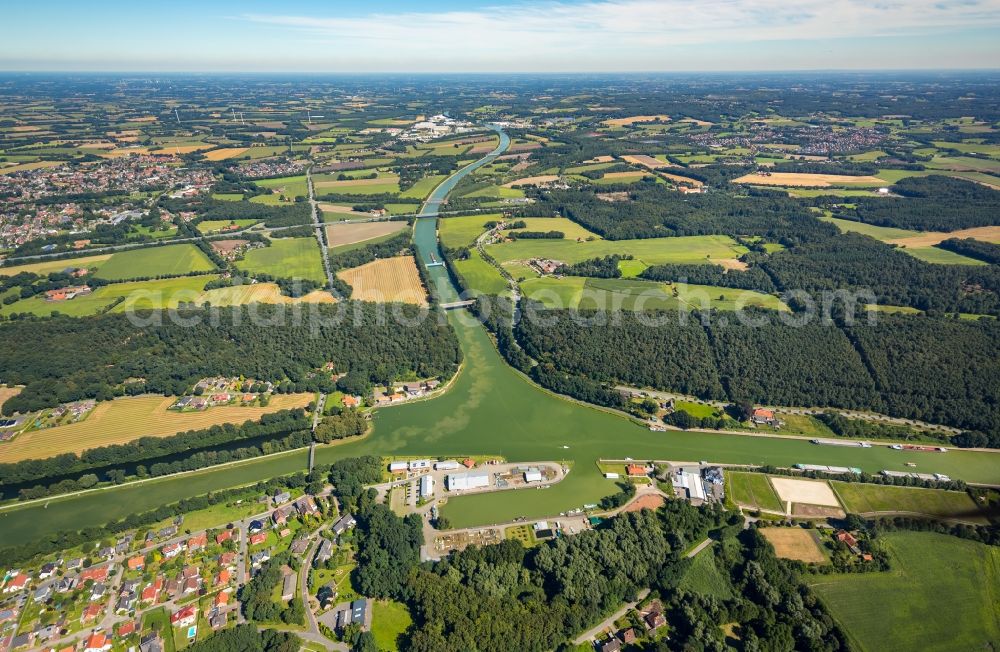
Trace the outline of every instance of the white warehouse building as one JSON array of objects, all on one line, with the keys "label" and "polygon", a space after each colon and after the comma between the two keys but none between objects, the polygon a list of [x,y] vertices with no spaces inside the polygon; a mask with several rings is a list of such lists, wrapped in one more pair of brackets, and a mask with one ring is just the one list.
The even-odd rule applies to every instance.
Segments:
[{"label": "white warehouse building", "polygon": [[484,471],[482,472],[473,472],[454,474],[450,474],[446,476],[446,483],[448,491],[458,491],[471,489],[488,487],[490,483],[489,473]]},{"label": "white warehouse building", "polygon": [[421,477],[419,489],[420,497],[425,499],[433,496],[435,490],[434,486],[435,484],[434,477],[429,474]]},{"label": "white warehouse building", "polygon": [[453,470],[461,468],[462,466],[459,462],[452,460],[446,460],[438,462],[434,465],[435,470]]}]

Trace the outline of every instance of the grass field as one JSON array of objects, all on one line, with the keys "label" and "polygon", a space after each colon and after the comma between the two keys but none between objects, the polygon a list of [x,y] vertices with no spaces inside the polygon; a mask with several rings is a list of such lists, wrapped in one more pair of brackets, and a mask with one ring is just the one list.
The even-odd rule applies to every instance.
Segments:
[{"label": "grass field", "polygon": [[697,554],[693,559],[691,565],[686,572],[680,583],[679,588],[705,595],[710,595],[722,600],[733,598],[733,588],[730,580],[718,567],[711,545]]},{"label": "grass field", "polygon": [[927,166],[933,168],[949,170],[985,172],[995,174],[1000,173],[1000,161],[989,159],[985,159],[963,156],[949,157],[939,156],[935,156]]},{"label": "grass field", "polygon": [[777,556],[781,558],[796,560],[808,563],[824,563],[828,560],[818,540],[816,530],[796,527],[769,527],[758,530],[769,541],[774,548]]},{"label": "grass field", "polygon": [[485,231],[484,224],[490,221],[498,221],[502,219],[501,214],[486,214],[472,216],[450,217],[439,219],[438,224],[440,238],[443,245],[448,248],[457,248],[471,246],[479,235]]},{"label": "grass field", "polygon": [[239,219],[235,220],[205,220],[197,224],[197,228],[200,233],[207,234],[218,232],[234,224],[241,229],[257,224],[258,220],[250,219]]},{"label": "grass field", "polygon": [[543,218],[517,218],[517,221],[523,221],[527,225],[521,229],[508,229],[505,234],[516,233],[522,231],[559,231],[563,233],[565,239],[572,240],[585,240],[589,238],[596,240],[602,239],[597,235],[573,221],[563,217]]},{"label": "grass field", "polygon": [[759,509],[784,513],[784,507],[765,474],[757,473],[729,472],[726,475],[728,487],[727,493],[737,505],[753,509]]},{"label": "grass field", "polygon": [[216,306],[225,306],[244,305],[254,303],[285,304],[298,303],[332,303],[336,301],[328,291],[322,290],[316,290],[297,298],[293,298],[282,294],[276,283],[259,283],[213,289],[201,293],[195,302],[199,305],[206,303]]},{"label": "grass field", "polygon": [[987,264],[983,261],[965,256],[954,252],[936,247],[904,247],[903,251],[916,258],[925,262],[936,264],[959,265],[966,265],[981,266]]},{"label": "grass field", "polygon": [[254,182],[257,186],[277,192],[276,196],[283,195],[287,198],[291,199],[295,197],[307,197],[308,193],[307,180],[306,175],[294,175],[296,176],[282,177],[271,179],[262,179]]},{"label": "grass field", "polygon": [[318,175],[314,177],[315,192],[320,195],[329,194],[363,195],[384,194],[399,194],[399,178],[394,174],[382,172],[376,179],[338,180],[332,175]]},{"label": "grass field", "polygon": [[613,254],[631,254],[636,259],[648,265],[672,263],[707,263],[717,260],[734,259],[745,253],[746,249],[727,236],[709,235],[615,241],[599,240],[580,242],[573,240],[521,240],[489,246],[488,250],[494,258],[502,263],[538,258],[546,258],[572,263]]},{"label": "grass field", "polygon": [[399,256],[390,258],[379,259],[354,268],[338,271],[337,276],[352,286],[352,299],[377,302],[400,302],[426,305],[426,292],[423,286],[414,260],[412,256]]},{"label": "grass field", "polygon": [[922,232],[890,227],[885,227],[830,217],[820,217],[821,220],[834,224],[843,232],[856,232],[890,244],[898,245],[905,253],[926,262],[940,264],[984,265],[985,262],[932,246],[950,237],[966,238],[971,237],[991,242],[997,240],[1000,228],[994,227],[980,227],[948,233],[938,232]]},{"label": "grass field", "polygon": [[[178,275],[212,271],[216,267],[203,252],[192,244],[177,244],[158,247],[142,248],[117,252],[99,266],[96,276],[108,280],[122,280],[140,277],[149,277],[165,275]],[[73,261],[63,261],[64,265],[71,265]]]},{"label": "grass field", "polygon": [[379,222],[367,222],[343,224],[333,224],[325,227],[328,247],[332,248],[359,243],[394,234],[410,226],[404,221],[381,221]]},{"label": "grass field", "polygon": [[319,243],[311,237],[271,239],[269,247],[249,250],[243,260],[236,263],[237,268],[250,272],[265,273],[280,278],[299,278],[321,282],[325,281]]},{"label": "grass field", "polygon": [[180,413],[167,410],[177,400],[173,397],[149,396],[125,398],[99,403],[85,420],[76,423],[22,433],[12,442],[0,444],[0,462],[4,463],[30,459],[45,458],[68,452],[80,452],[90,448],[128,442],[144,436],[164,437],[188,430],[205,428],[221,423],[238,423],[259,418],[264,414],[306,405],[313,398],[312,394],[274,395],[267,407],[220,406],[197,412]]},{"label": "grass field", "polygon": [[895,512],[908,512],[978,524],[988,524],[987,520],[972,498],[965,492],[856,483],[847,483],[833,481],[831,485],[848,511],[852,513]]},{"label": "grass field", "polygon": [[394,601],[374,601],[372,608],[372,633],[380,651],[396,652],[399,648],[399,640],[406,631],[412,624],[412,618],[405,604]]},{"label": "grass field", "polygon": [[740,305],[787,311],[788,307],[774,296],[756,292],[711,286],[678,284],[673,286],[657,282],[634,279],[596,279],[566,276],[561,278],[550,277],[528,278],[520,283],[525,296],[552,308],[571,308],[611,310],[700,308],[710,306],[720,310],[734,310]]},{"label": "grass field", "polygon": [[401,198],[425,199],[437,185],[439,185],[448,175],[430,175],[419,180],[410,188],[400,193]]},{"label": "grass field", "polygon": [[239,157],[247,152],[248,148],[242,147],[235,147],[231,148],[220,148],[207,152],[202,156],[209,161],[220,161]]},{"label": "grass field", "polygon": [[99,254],[101,255],[85,256],[76,258],[53,260],[0,267],[0,276],[12,276],[22,272],[27,272],[42,275],[63,270],[68,267],[87,268],[97,268],[111,258],[111,254]]},{"label": "grass field", "polygon": [[455,270],[462,278],[467,288],[472,292],[478,293],[499,295],[507,293],[509,288],[507,282],[496,268],[484,260],[476,249],[471,249],[468,260],[458,260],[453,263]]},{"label": "grass field", "polygon": [[809,581],[838,624],[842,625],[856,648],[868,652],[891,650],[949,651],[954,650],[990,650],[1000,638],[1000,549],[940,534],[921,532],[891,532],[881,536],[890,554],[892,569],[888,572],[813,576]]}]

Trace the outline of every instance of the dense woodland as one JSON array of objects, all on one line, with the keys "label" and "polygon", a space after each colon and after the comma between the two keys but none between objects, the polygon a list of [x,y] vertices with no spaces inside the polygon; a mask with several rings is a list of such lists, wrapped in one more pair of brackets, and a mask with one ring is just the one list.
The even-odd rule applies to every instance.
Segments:
[{"label": "dense woodland", "polygon": [[996,265],[1000,265],[1000,245],[970,238],[951,238],[941,242],[937,246],[941,248],[958,254],[977,259],[990,264]]},{"label": "dense woodland", "polygon": [[892,192],[902,196],[897,198],[858,197],[852,198],[853,210],[845,209],[847,216],[853,216],[860,221],[881,226],[927,231],[951,231],[974,227],[1000,224],[1000,191],[969,181],[936,175],[924,177],[907,177],[892,185]]},{"label": "dense woodland", "polygon": [[[500,351],[522,349],[541,364],[530,371],[546,388],[618,408],[621,402],[599,392],[605,382],[662,388],[710,399],[784,405],[812,405],[875,410],[894,415],[950,425],[982,434],[961,440],[966,445],[1000,445],[1000,363],[995,353],[1000,349],[1000,323],[989,318],[976,321],[904,315],[882,315],[874,323],[864,320],[843,329],[835,321],[792,324],[773,311],[748,311],[749,323],[727,318],[726,313],[712,313],[705,322],[691,315],[684,324],[675,312],[637,314],[627,311],[612,314],[587,311],[541,310],[536,320],[529,309],[514,330],[515,342],[501,341]],[[575,384],[590,380],[590,398],[579,395]],[[491,329],[502,328],[502,322],[487,321]]]},{"label": "dense woodland", "polygon": [[0,376],[7,382],[27,385],[20,395],[5,402],[4,412],[28,411],[83,398],[109,399],[119,395],[147,393],[182,394],[201,378],[220,375],[234,375],[288,382],[283,389],[310,391],[333,381],[316,371],[328,362],[334,362],[335,372],[354,372],[383,383],[411,371],[421,377],[451,377],[462,357],[454,331],[433,319],[419,320],[417,306],[399,306],[405,318],[422,326],[402,330],[373,304],[348,302],[333,305],[315,305],[308,310],[294,311],[281,306],[258,305],[237,310],[206,310],[184,313],[186,323],[159,322],[164,313],[148,313],[150,326],[135,326],[127,315],[109,315],[79,319],[62,318],[47,320],[43,330],[32,319],[0,323]]}]

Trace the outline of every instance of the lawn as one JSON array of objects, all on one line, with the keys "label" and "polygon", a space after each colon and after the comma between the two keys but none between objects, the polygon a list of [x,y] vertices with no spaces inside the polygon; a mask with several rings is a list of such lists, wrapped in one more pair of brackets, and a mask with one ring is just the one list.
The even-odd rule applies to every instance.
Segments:
[{"label": "lawn", "polygon": [[413,621],[406,605],[395,601],[375,601],[373,605],[372,624],[372,632],[379,650],[395,652],[399,649],[399,642],[404,633],[409,629]]},{"label": "lawn", "polygon": [[268,247],[248,251],[243,260],[235,263],[239,269],[250,272],[267,274],[280,278],[298,278],[311,280],[322,283],[325,279],[319,245],[315,238],[309,237],[289,238],[272,239]]},{"label": "lawn", "polygon": [[212,271],[215,267],[211,260],[198,248],[191,244],[177,244],[158,247],[150,247],[116,252],[108,260],[101,264],[95,276],[112,281],[146,277],[189,274]]},{"label": "lawn", "polygon": [[534,258],[546,258],[572,263],[613,254],[630,254],[647,265],[674,263],[709,263],[713,259],[734,259],[748,251],[727,236],[709,235],[612,241],[602,240],[579,242],[567,239],[557,240],[521,240],[489,246],[488,250],[495,259],[504,263]]},{"label": "lawn", "polygon": [[888,572],[813,576],[812,587],[858,649],[873,652],[884,650],[916,650],[931,651],[991,649],[1000,637],[1000,548],[929,532],[891,532],[881,536],[890,554],[892,569]]},{"label": "lawn", "polygon": [[784,507],[765,474],[757,473],[727,472],[726,476],[728,488],[727,492],[729,496],[736,504],[753,509],[760,509],[784,513]]},{"label": "lawn", "polygon": [[716,416],[719,411],[718,409],[710,405],[678,400],[675,403],[675,409],[682,410],[695,417],[700,418]]},{"label": "lawn", "polygon": [[710,595],[721,600],[726,600],[733,597],[733,591],[730,579],[718,568],[712,546],[708,546],[694,557],[690,566],[681,580],[679,588],[704,595]]},{"label": "lawn", "polygon": [[849,483],[833,481],[831,485],[848,511],[852,513],[893,512],[908,512],[946,519],[953,519],[978,524],[988,524],[988,521],[972,498],[966,492],[857,483]]},{"label": "lawn", "polygon": [[154,628],[159,632],[163,640],[163,644],[164,652],[175,652],[175,648],[172,628],[170,622],[170,616],[166,608],[161,607],[143,612],[141,624],[144,631]]}]

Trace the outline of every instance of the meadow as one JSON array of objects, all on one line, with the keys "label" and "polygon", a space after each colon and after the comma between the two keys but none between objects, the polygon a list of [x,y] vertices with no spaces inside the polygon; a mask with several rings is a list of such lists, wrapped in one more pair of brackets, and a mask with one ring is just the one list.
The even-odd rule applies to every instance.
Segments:
[{"label": "meadow", "polygon": [[374,239],[378,239],[393,235],[410,226],[404,221],[380,221],[378,222],[367,222],[343,224],[333,224],[325,227],[327,243],[329,247],[334,249],[346,245],[360,244]]},{"label": "meadow", "polygon": [[732,501],[738,505],[752,509],[760,509],[775,512],[784,513],[785,508],[766,475],[759,473],[731,471],[725,474],[727,486],[727,494]]},{"label": "meadow", "polygon": [[332,194],[361,195],[399,194],[399,178],[394,174],[384,172],[374,179],[339,180],[333,175],[315,175],[314,180],[315,191],[317,195]]},{"label": "meadow", "polygon": [[[228,228],[234,225],[240,229],[255,225],[259,220],[249,219],[235,219],[233,220],[204,220],[198,223],[197,228],[200,233],[205,234],[209,234],[218,232]],[[239,194],[237,197],[241,197]]]},{"label": "meadow", "polygon": [[413,622],[411,615],[405,604],[394,601],[374,601],[372,605],[372,633],[379,651],[396,652],[399,648],[399,640]]},{"label": "meadow", "polygon": [[972,498],[965,492],[906,487],[902,487],[832,481],[830,484],[847,510],[852,513],[867,514],[875,512],[906,512],[939,518],[977,524],[988,524],[988,520]]},{"label": "meadow", "polygon": [[443,246],[447,248],[457,248],[471,246],[479,235],[485,231],[484,224],[490,221],[498,221],[502,219],[501,214],[486,214],[480,215],[453,217],[447,217],[438,220],[439,237]]},{"label": "meadow", "polygon": [[[106,261],[100,265],[95,275],[100,278],[112,281],[148,277],[171,275],[180,275],[212,271],[215,267],[211,260],[196,246],[186,243],[179,244],[128,250],[116,252]],[[73,261],[62,261],[71,265]]]},{"label": "meadow", "polygon": [[516,218],[516,220],[525,222],[525,227],[517,229],[509,229],[504,232],[508,235],[524,231],[559,231],[563,233],[565,239],[572,240],[602,239],[597,235],[572,220],[562,217],[538,218],[527,217],[529,218]]},{"label": "meadow", "polygon": [[253,273],[268,274],[278,278],[298,278],[311,280],[322,283],[325,279],[319,245],[313,237],[299,237],[297,238],[286,238],[272,239],[268,247],[249,250],[245,255],[243,260],[236,263],[236,268]]},{"label": "meadow", "polygon": [[268,179],[261,179],[254,182],[257,186],[271,190],[276,193],[276,196],[283,195],[287,198],[291,199],[295,197],[308,197],[308,188],[306,175],[294,175],[296,176],[283,177]]},{"label": "meadow", "polygon": [[760,530],[761,534],[774,546],[776,556],[783,558],[796,560],[808,563],[824,563],[828,561],[827,557],[818,540],[816,530],[794,527],[790,528],[780,527],[768,527]]},{"label": "meadow", "polygon": [[718,567],[712,547],[710,546],[697,554],[681,580],[679,588],[704,595],[710,595],[721,600],[732,599],[733,591],[731,581]]},{"label": "meadow", "polygon": [[98,267],[111,258],[111,254],[99,254],[101,255],[85,256],[76,258],[53,260],[0,267],[0,276],[11,276],[26,272],[43,275],[53,272],[59,272],[69,267],[86,268],[90,269]]},{"label": "meadow", "polygon": [[932,246],[950,237],[972,237],[985,233],[989,239],[996,237],[988,234],[996,232],[995,227],[981,227],[948,233],[933,233],[916,231],[892,227],[885,227],[831,217],[821,217],[820,220],[834,224],[843,232],[856,232],[887,243],[898,245],[902,251],[914,257],[929,263],[944,264],[985,265],[982,261]]},{"label": "meadow", "polygon": [[816,575],[810,581],[813,589],[838,623],[842,625],[856,649],[872,652],[883,650],[921,650],[932,651],[988,649],[1000,638],[1000,602],[997,597],[1000,584],[1000,548],[929,532],[891,532],[882,535],[881,540],[890,553],[891,571],[875,573]]},{"label": "meadow", "polygon": [[465,260],[457,260],[453,262],[454,269],[463,280],[465,285],[472,294],[490,294],[499,295],[507,293],[509,289],[507,282],[495,267],[483,259],[477,250],[472,249],[469,254],[469,258]]},{"label": "meadow", "polygon": [[307,405],[313,398],[312,394],[274,395],[267,407],[217,406],[203,411],[181,413],[167,409],[176,402],[176,397],[150,396],[121,398],[99,403],[84,420],[70,424],[24,432],[11,442],[0,444],[0,463],[14,462],[26,459],[39,459],[70,452],[78,453],[91,448],[129,442],[144,436],[165,437],[189,430],[200,429],[223,423],[242,423],[249,420],[257,420],[264,414]]},{"label": "meadow", "polygon": [[636,259],[648,265],[672,263],[684,263],[691,264],[734,259],[746,253],[747,249],[727,236],[709,235],[612,241],[600,240],[578,242],[574,240],[523,240],[487,246],[487,251],[503,264],[534,258],[547,258],[572,263],[613,254],[631,254]]},{"label": "meadow", "polygon": [[886,183],[882,178],[874,176],[855,176],[828,174],[781,172],[774,172],[767,176],[753,173],[734,179],[732,183],[739,183],[755,185],[815,187],[820,188],[839,186],[882,186]]}]

